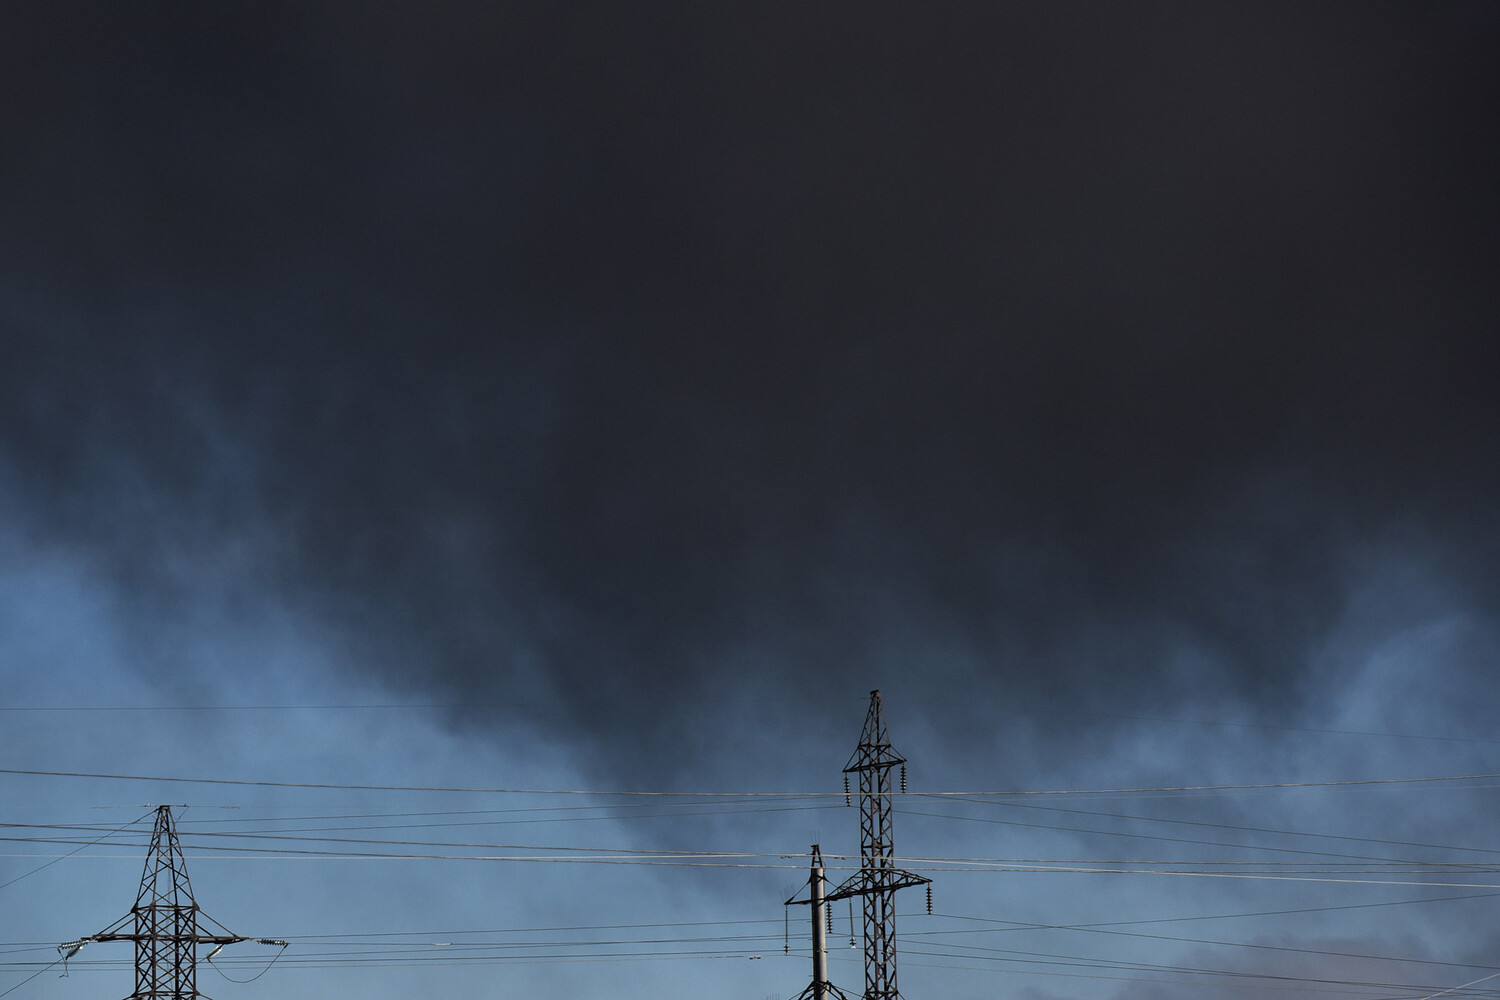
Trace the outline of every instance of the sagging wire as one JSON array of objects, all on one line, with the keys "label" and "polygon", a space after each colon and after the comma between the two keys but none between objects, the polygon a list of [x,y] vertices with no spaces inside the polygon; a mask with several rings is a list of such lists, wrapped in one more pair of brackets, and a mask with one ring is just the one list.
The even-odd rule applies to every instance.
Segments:
[{"label": "sagging wire", "polygon": [[264,968],[249,979],[242,980],[236,979],[228,975],[213,962],[213,958],[225,945],[220,944],[210,951],[205,959],[224,979],[237,984],[247,984],[255,981],[268,972],[289,946],[289,942],[276,939],[255,939],[257,943],[270,946],[278,946],[280,950],[274,955]]},{"label": "sagging wire", "polygon": [[86,939],[80,939],[59,945],[55,949],[59,952],[64,971],[58,978],[67,978],[69,974],[67,960],[77,953],[87,943]]}]

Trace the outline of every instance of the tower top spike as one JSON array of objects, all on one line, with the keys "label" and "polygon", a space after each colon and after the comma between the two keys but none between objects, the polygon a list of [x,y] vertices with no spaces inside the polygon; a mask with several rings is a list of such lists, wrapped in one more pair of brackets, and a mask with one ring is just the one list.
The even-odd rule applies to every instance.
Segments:
[{"label": "tower top spike", "polygon": [[179,907],[191,907],[195,905],[182,851],[175,829],[170,806],[162,805],[157,808],[151,843],[147,855],[135,906],[137,910],[156,905]]},{"label": "tower top spike", "polygon": [[870,701],[858,746],[843,770],[847,773],[874,770],[892,767],[906,762],[904,758],[894,751],[890,743],[884,717],[880,691],[876,689],[870,692]]}]

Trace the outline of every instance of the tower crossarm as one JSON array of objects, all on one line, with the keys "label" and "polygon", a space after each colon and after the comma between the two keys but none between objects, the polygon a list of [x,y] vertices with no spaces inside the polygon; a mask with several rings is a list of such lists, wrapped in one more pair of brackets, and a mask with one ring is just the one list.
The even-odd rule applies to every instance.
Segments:
[{"label": "tower crossarm", "polygon": [[[93,935],[80,939],[80,943],[124,941],[138,942],[160,940],[162,936],[154,933],[116,933]],[[227,935],[195,934],[178,936],[172,939],[195,944],[208,944],[225,945],[238,943],[252,939],[243,936]]]},{"label": "tower crossarm", "polygon": [[889,892],[904,888],[930,884],[932,880],[905,870],[890,868],[871,868],[861,870],[842,883],[825,897],[828,902],[854,897]]},{"label": "tower crossarm", "polygon": [[846,992],[831,982],[824,980],[811,983],[793,1000],[817,1000],[820,996],[824,998],[833,997],[839,1000],[855,1000]]},{"label": "tower crossarm", "polygon": [[871,700],[861,734],[860,742],[843,769],[846,774],[850,773],[890,768],[907,762],[892,747],[885,722],[879,690],[871,692]]}]

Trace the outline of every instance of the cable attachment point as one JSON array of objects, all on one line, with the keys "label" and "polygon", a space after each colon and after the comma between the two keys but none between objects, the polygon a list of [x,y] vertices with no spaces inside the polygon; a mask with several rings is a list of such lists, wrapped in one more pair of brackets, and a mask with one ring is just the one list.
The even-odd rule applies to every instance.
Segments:
[{"label": "cable attachment point", "polygon": [[89,939],[80,939],[59,945],[55,948],[59,952],[64,971],[58,978],[65,978],[69,977],[68,960],[74,955],[87,943]]}]

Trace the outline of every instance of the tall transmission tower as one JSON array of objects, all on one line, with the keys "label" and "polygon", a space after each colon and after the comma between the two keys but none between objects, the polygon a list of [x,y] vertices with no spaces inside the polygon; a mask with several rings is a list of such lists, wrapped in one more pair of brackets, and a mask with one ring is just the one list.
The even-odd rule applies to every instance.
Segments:
[{"label": "tall transmission tower", "polygon": [[[213,945],[209,960],[223,946],[251,939],[231,932],[201,911],[192,895],[182,850],[174,827],[170,805],[157,807],[152,837],[134,908],[130,913],[98,933],[58,946],[65,960],[89,942],[132,941],[135,945],[135,991],[125,1000],[196,1000],[201,997],[196,984],[197,946]],[[287,947],[284,941],[258,938],[259,943]],[[200,920],[212,925],[220,934],[200,928]]]},{"label": "tall transmission tower", "polygon": [[[856,896],[862,897],[864,942],[865,1000],[899,1000],[896,970],[895,923],[895,894],[898,889],[931,883],[929,879],[895,867],[893,857],[891,769],[906,763],[890,746],[879,689],[870,692],[870,701],[859,744],[843,772],[859,774],[861,841],[861,869],[826,897],[829,902]],[[905,785],[903,769],[902,791]]]},{"label": "tall transmission tower", "polygon": [[794,896],[786,901],[786,905],[809,905],[811,912],[812,944],[812,978],[809,984],[795,1000],[849,1000],[847,994],[829,981],[827,969],[826,908],[825,893],[826,879],[823,858],[818,844],[811,846],[811,869],[808,883],[809,899],[799,900]]}]

